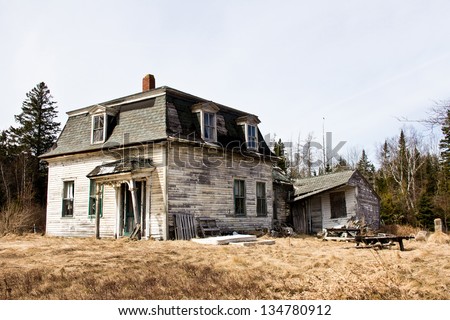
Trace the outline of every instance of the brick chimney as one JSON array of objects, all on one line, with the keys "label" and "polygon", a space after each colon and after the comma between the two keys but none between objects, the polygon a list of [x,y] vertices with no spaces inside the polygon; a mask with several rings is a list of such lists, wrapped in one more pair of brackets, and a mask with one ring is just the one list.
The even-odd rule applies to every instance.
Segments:
[{"label": "brick chimney", "polygon": [[155,78],[152,74],[148,74],[143,78],[142,85],[142,91],[145,92],[155,88]]}]

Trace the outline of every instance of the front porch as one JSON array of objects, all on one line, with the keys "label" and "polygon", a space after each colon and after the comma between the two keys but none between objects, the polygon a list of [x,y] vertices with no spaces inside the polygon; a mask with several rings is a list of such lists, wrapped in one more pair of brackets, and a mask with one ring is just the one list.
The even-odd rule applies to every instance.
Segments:
[{"label": "front porch", "polygon": [[114,234],[115,238],[127,236],[138,239],[149,239],[151,234],[151,210],[152,176],[154,169],[151,159],[126,159],[105,164],[98,166],[87,175],[95,189],[94,190],[95,201],[92,201],[93,210],[95,217],[95,238],[101,238],[101,227],[102,205],[103,201],[102,190],[105,185],[113,187],[115,191],[115,229]]}]

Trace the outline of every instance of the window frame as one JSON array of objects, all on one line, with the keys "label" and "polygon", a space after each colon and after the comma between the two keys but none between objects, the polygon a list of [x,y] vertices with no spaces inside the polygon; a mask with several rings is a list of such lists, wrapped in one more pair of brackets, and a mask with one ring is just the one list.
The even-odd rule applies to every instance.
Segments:
[{"label": "window frame", "polygon": [[[91,144],[96,144],[105,142],[107,126],[107,120],[106,113],[103,113],[99,114],[94,114],[92,115],[91,124]],[[103,122],[103,127],[96,128],[96,119],[98,118],[102,118]],[[96,132],[100,132],[102,133],[101,140],[97,140],[95,139],[96,135]]]},{"label": "window frame", "polygon": [[[337,192],[332,192],[329,194],[330,202],[330,218],[333,219],[345,218],[349,214],[347,213],[346,198],[345,191],[335,191]],[[340,203],[336,202],[340,201]]]},{"label": "window frame", "polygon": [[[217,140],[217,128],[216,113],[205,111],[202,110],[202,139],[209,142],[216,142]],[[211,137],[207,137],[207,132],[209,132],[210,130]],[[206,124],[206,119],[208,119],[210,123]]]},{"label": "window frame", "polygon": [[[233,189],[234,211],[234,215],[237,216],[246,216],[246,185],[245,180],[241,179],[234,179],[233,185]],[[242,209],[238,211],[238,209]],[[238,204],[239,201],[239,206]]]},{"label": "window frame", "polygon": [[[74,179],[72,180],[65,180],[63,181],[62,198],[62,209],[61,216],[64,218],[69,217],[67,218],[72,218],[74,215],[74,203],[75,185],[75,181]],[[70,209],[70,205],[71,203],[71,207]],[[70,202],[67,204],[65,203]]]},{"label": "window frame", "polygon": [[[96,188],[97,182],[94,180],[90,180],[89,194],[89,198],[88,217],[91,218],[95,218],[95,213],[96,203],[95,205],[96,199]],[[101,185],[101,191],[99,199],[99,205],[100,217],[103,217],[103,201],[104,185]]]},{"label": "window frame", "polygon": [[[261,181],[257,181],[256,184],[256,212],[257,216],[267,216],[267,198],[266,183]],[[258,191],[260,190],[264,191],[262,193],[261,195]],[[257,188],[260,186],[262,188]]]},{"label": "window frame", "polygon": [[[248,149],[258,150],[258,143],[257,126],[252,124],[248,124],[247,122],[246,127],[246,144]],[[254,131],[254,135],[250,135],[250,130],[253,129]]]}]

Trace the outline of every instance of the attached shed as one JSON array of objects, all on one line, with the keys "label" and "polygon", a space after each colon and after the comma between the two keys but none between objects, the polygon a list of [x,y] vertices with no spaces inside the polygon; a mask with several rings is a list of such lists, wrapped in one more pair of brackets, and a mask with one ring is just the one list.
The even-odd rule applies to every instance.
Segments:
[{"label": "attached shed", "polygon": [[285,172],[280,168],[275,166],[272,171],[273,189],[274,196],[273,207],[273,213],[274,223],[278,222],[282,224],[287,223],[289,218],[290,212],[290,205],[289,200],[293,193],[293,184],[287,176]]},{"label": "attached shed", "polygon": [[379,229],[380,219],[380,201],[379,197],[366,179],[356,170],[354,171],[345,171],[314,177],[296,180],[294,183],[294,195],[291,206],[291,211],[292,223],[295,231],[299,233],[312,234],[319,232],[326,228],[330,228],[347,224],[351,220],[358,220],[373,230]]}]

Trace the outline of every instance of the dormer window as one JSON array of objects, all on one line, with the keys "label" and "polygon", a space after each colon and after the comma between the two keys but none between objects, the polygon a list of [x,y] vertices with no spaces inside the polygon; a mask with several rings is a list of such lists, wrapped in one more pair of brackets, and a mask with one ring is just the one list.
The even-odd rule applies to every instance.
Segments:
[{"label": "dormer window", "polygon": [[246,139],[247,143],[247,147],[250,149],[257,149],[258,141],[257,142],[256,126],[248,124],[247,127],[247,135]]},{"label": "dormer window", "polygon": [[108,136],[112,131],[116,123],[115,117],[116,111],[107,107],[98,105],[93,107],[89,113],[91,116],[91,143],[94,144],[103,143],[107,140]]},{"label": "dormer window", "polygon": [[258,148],[258,133],[257,126],[260,122],[257,116],[251,115],[246,115],[248,116],[239,117],[237,120],[237,124],[242,126],[244,134],[245,134],[245,144],[247,148],[248,149],[253,150],[257,150]]},{"label": "dormer window", "polygon": [[106,134],[105,118],[106,114],[102,114],[100,115],[96,115],[92,116],[92,142],[93,144],[98,143],[102,143],[104,142],[104,138]]},{"label": "dormer window", "polygon": [[211,142],[217,142],[217,120],[216,114],[220,109],[212,102],[208,102],[204,103],[195,104],[191,109],[193,113],[197,113],[198,120],[201,126],[201,137],[204,141]]}]

